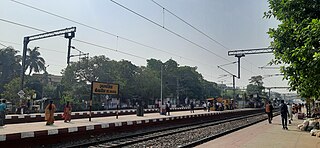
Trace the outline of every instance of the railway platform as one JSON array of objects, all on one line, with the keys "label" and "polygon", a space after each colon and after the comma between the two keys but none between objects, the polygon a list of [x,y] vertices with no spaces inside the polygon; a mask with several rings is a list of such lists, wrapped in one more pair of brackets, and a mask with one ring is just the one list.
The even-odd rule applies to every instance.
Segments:
[{"label": "railway platform", "polygon": [[[35,122],[39,122],[44,121],[44,113],[33,113],[31,114],[12,114],[6,115],[6,124],[26,123]],[[117,113],[120,116],[125,115],[129,115],[136,114],[136,109],[122,109],[120,110],[108,110],[96,111],[92,111],[91,116],[94,117],[99,117],[116,116]],[[79,111],[77,112],[73,112],[71,113],[72,119],[78,119],[85,118],[89,118],[89,112],[87,111]],[[54,114],[55,118],[55,120],[63,120],[63,112],[58,112]],[[181,111],[186,111],[190,109],[187,107],[181,107],[179,108],[171,108],[172,112]],[[160,111],[156,108],[152,108],[154,109],[144,109],[144,113],[156,113]],[[196,107],[195,110],[202,110],[202,108],[198,107]]]},{"label": "railway platform", "polygon": [[320,138],[313,136],[308,132],[297,129],[297,125],[303,122],[303,120],[294,119],[291,125],[288,125],[289,130],[283,130],[281,123],[281,117],[276,115],[273,119],[272,124],[269,124],[267,120],[251,126],[247,127],[226,135],[203,144],[196,147],[199,148],[220,147],[227,148],[320,148]]},{"label": "railway platform", "polygon": [[144,128],[148,126],[154,126],[162,124],[171,124],[179,122],[182,123],[187,122],[191,122],[195,120],[202,120],[208,118],[213,118],[218,119],[227,117],[240,112],[262,112],[258,109],[244,109],[242,110],[214,111],[208,112],[201,110],[196,110],[195,113],[190,113],[190,111],[181,111],[171,112],[171,116],[165,116],[158,113],[149,113],[142,116],[130,115],[126,115],[120,116],[117,120],[115,116],[103,117],[98,117],[92,118],[91,122],[86,118],[78,119],[74,119],[69,123],[65,123],[61,120],[55,121],[54,125],[50,126],[45,126],[45,121],[39,122],[24,123],[14,124],[8,124],[0,128],[0,148],[2,145],[6,146],[10,146],[18,144],[21,146],[28,146],[24,144],[29,144],[33,142],[37,142],[54,143],[60,142],[69,138],[74,138],[78,136],[89,135],[100,133],[106,133],[121,130],[126,131],[132,129],[139,129]]}]

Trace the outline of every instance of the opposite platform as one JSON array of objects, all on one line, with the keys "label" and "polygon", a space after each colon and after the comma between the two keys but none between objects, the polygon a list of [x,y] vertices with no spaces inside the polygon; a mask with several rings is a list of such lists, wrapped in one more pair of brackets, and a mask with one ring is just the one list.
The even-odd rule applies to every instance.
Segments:
[{"label": "opposite platform", "polygon": [[[45,116],[44,113],[33,113],[31,114],[16,114],[6,115],[6,119],[5,123],[7,124],[24,123],[36,122],[43,121]],[[96,111],[92,111],[91,116],[94,117],[98,117],[115,116],[117,113],[119,116],[126,115],[136,114],[136,109],[123,109],[119,110],[110,110]],[[78,112],[73,112],[71,113],[72,119],[89,118],[89,111],[82,111]],[[172,113],[173,112],[178,111],[182,111],[191,110],[187,107],[182,107],[178,108],[171,108]],[[56,120],[63,120],[63,112],[58,112],[54,114]],[[144,109],[144,112],[147,113],[155,113],[159,112],[159,109],[155,108],[153,109]],[[196,106],[195,110],[201,109],[203,108],[197,107]]]},{"label": "opposite platform", "polygon": [[297,130],[297,125],[304,121],[296,119],[291,123],[293,124],[288,126],[289,130],[282,130],[281,119],[280,115],[273,118],[273,123],[269,125],[268,121],[264,121],[246,128],[240,130],[226,135],[211,141],[197,147],[200,148],[218,147],[225,148],[320,148],[320,138],[313,136],[308,132],[304,131]]},{"label": "opposite platform", "polygon": [[45,121],[41,122],[28,123],[14,124],[9,124],[3,127],[0,127],[0,145],[13,144],[18,141],[27,143],[31,141],[38,140],[38,141],[55,140],[54,142],[60,141],[68,137],[88,135],[98,132],[106,133],[114,131],[122,130],[139,129],[144,128],[148,126],[153,126],[165,124],[169,125],[173,123],[182,123],[191,122],[197,120],[213,119],[217,120],[230,117],[241,112],[244,114],[260,113],[264,110],[258,109],[244,109],[242,110],[218,111],[211,112],[207,112],[202,110],[198,110],[191,114],[190,111],[186,111],[172,112],[170,116],[166,116],[155,113],[145,114],[145,116],[141,117],[134,115],[129,115],[119,116],[119,119],[115,119],[115,116],[109,117],[102,117],[92,118],[92,121],[90,122],[86,119],[76,119],[71,121],[71,123],[65,123],[62,121],[56,121],[54,125],[50,126],[45,126]]}]

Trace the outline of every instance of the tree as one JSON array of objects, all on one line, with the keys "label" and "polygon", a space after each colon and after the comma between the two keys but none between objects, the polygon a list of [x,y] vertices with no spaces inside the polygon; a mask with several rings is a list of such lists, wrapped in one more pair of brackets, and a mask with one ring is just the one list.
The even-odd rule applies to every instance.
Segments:
[{"label": "tree", "polygon": [[215,98],[221,96],[221,92],[222,92],[220,88],[219,90],[217,83],[206,81],[208,80],[202,80],[201,85],[202,83],[203,91],[203,95],[204,99],[211,98],[211,97]]},{"label": "tree", "polygon": [[266,18],[275,17],[280,23],[277,28],[270,28],[268,34],[273,40],[271,43],[271,47],[275,49],[274,51],[275,59],[271,62],[274,64],[285,64],[281,70],[284,74],[284,78],[288,80],[291,90],[297,90],[302,97],[310,98],[311,97],[319,98],[320,94],[320,61],[320,53],[319,49],[320,45],[320,4],[320,0],[269,0],[269,11],[264,13]]},{"label": "tree", "polygon": [[252,76],[249,80],[249,85],[247,85],[247,94],[250,95],[256,94],[261,95],[262,95],[262,90],[264,89],[263,85],[262,76],[260,75],[258,76]]},{"label": "tree", "polygon": [[181,66],[183,67],[179,67],[178,72],[181,76],[181,80],[179,82],[180,87],[181,91],[180,98],[183,99],[187,97],[191,99],[198,99],[203,98],[203,88],[201,82],[203,79],[202,75],[196,71],[197,67]]},{"label": "tree", "polygon": [[[92,81],[96,81],[120,84],[120,91],[121,102],[133,103],[135,98],[146,103],[151,104],[157,99],[160,99],[161,93],[160,94],[161,82],[161,69],[162,71],[163,98],[178,98],[183,99],[187,97],[191,99],[202,99],[211,96],[220,96],[220,90],[215,83],[204,80],[201,74],[196,71],[198,67],[193,67],[185,66],[179,67],[179,64],[175,60],[170,59],[163,64],[160,60],[152,59],[147,60],[147,67],[142,66],[140,67],[133,64],[129,61],[124,60],[118,61],[111,60],[102,55],[100,56],[95,56],[89,59],[83,59],[78,62],[70,64],[63,72],[62,86],[64,89],[59,93],[61,97],[61,93],[68,98],[77,98],[85,100],[89,98],[90,85],[87,85]],[[96,96],[95,102],[103,101],[106,97],[101,95],[102,96]]]},{"label": "tree", "polygon": [[1,92],[2,94],[4,85],[10,82],[14,78],[19,76],[21,70],[21,66],[19,62],[21,61],[21,56],[19,55],[15,55],[19,52],[11,47],[8,47],[0,49],[0,94]]},{"label": "tree", "polygon": [[134,91],[133,96],[137,97],[137,98],[145,101],[148,102],[152,101],[152,105],[155,100],[160,98],[160,79],[161,78],[157,77],[156,72],[150,69],[143,67],[141,67],[141,71],[135,75],[135,79],[134,80],[135,84],[129,85],[133,88],[135,88]]},{"label": "tree", "polygon": [[[267,95],[261,91],[264,89],[263,85],[262,76],[260,75],[258,76],[253,76],[249,79],[249,83],[251,84],[247,85],[246,94],[251,97],[250,98],[254,99],[254,103],[255,102],[257,106],[261,105],[262,101],[262,97]],[[257,95],[257,97],[254,97],[254,95]]]},{"label": "tree", "polygon": [[[5,84],[4,89],[5,89],[3,93],[1,95],[2,98],[4,98],[10,102],[11,102],[16,105],[20,105],[20,103],[26,102],[26,98],[30,97],[34,95],[35,91],[27,87],[26,86],[23,90],[25,93],[24,98],[20,98],[17,93],[20,91],[19,88],[20,82],[20,78],[16,78],[12,80],[9,83]],[[23,102],[20,102],[21,101]]]},{"label": "tree", "polygon": [[31,50],[29,47],[27,50],[27,54],[28,54],[26,58],[26,65],[25,69],[29,68],[29,75],[31,75],[32,71],[36,72],[45,71],[46,69],[45,64],[45,60],[41,57],[40,56],[39,47],[36,47]]}]

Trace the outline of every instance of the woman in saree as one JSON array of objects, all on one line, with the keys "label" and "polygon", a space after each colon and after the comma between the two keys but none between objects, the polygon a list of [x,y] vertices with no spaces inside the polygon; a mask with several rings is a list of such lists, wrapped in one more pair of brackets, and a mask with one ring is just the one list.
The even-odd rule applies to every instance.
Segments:
[{"label": "woman in saree", "polygon": [[68,101],[64,108],[63,119],[64,117],[64,122],[70,122],[71,120],[71,114],[72,108],[69,102],[70,101]]},{"label": "woman in saree", "polygon": [[54,113],[56,109],[55,104],[54,106],[53,101],[50,101],[50,105],[49,103],[45,109],[45,120],[47,121],[46,125],[52,125],[54,122]]}]

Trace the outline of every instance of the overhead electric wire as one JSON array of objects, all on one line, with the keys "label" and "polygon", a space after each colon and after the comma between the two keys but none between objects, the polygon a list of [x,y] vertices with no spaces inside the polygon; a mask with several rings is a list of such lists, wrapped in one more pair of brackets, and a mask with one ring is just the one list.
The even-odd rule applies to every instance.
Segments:
[{"label": "overhead electric wire", "polygon": [[[105,49],[110,50],[121,53],[127,55],[142,59],[147,60],[147,58],[139,56],[129,53],[128,53],[114,49],[103,46],[97,44],[84,41],[77,39],[72,39],[81,43],[82,43],[93,46]],[[0,18],[0,21],[4,21],[4,22],[16,25],[22,27],[26,28],[31,29],[42,32],[47,32],[41,29],[36,28],[26,25],[25,25],[18,23],[6,20]],[[202,73],[202,74],[210,76],[208,75],[212,76],[209,74]]]},{"label": "overhead electric wire", "polygon": [[[172,15],[177,18],[181,21],[186,24],[190,27],[197,31],[201,34],[208,38],[212,41],[224,48],[228,50],[229,50],[231,49],[227,47],[221,43],[205,33],[190,23],[186,21],[177,15],[175,14],[171,11],[166,8],[155,1],[154,0],[150,0],[154,3],[160,7],[164,10],[168,12]],[[242,59],[245,61],[251,64],[252,65],[256,66],[256,65],[249,61],[245,59]]]},{"label": "overhead electric wire", "polygon": [[[195,62],[200,63],[204,65],[208,65],[210,64],[205,64],[198,61],[175,54],[167,51],[152,47],[152,46],[147,45],[122,37],[95,27],[90,26],[80,22],[70,19],[66,17],[49,12],[26,4],[15,0],[11,0],[11,1],[16,3],[42,12],[71,22],[87,27],[94,30],[108,34],[115,37],[120,38],[127,41],[132,42],[139,45],[150,48],[156,50],[162,51],[162,52],[176,56],[180,58],[181,58]],[[174,34],[203,49],[208,50],[208,52],[209,52],[225,60],[229,60],[214,53],[207,49],[176,33],[162,26],[162,28],[163,28],[170,32]],[[180,19],[182,21],[183,21],[188,24],[192,26],[191,27],[201,32],[202,32],[202,34],[206,36],[221,46],[225,48],[227,48],[225,46],[212,38],[193,26],[189,23],[188,23],[181,18],[176,15],[167,9],[164,8],[166,11]],[[118,51],[115,49],[110,48],[106,47],[108,50],[114,50],[117,52],[121,52],[123,51]],[[257,74],[243,67],[241,67],[245,70],[252,73],[257,75]],[[146,19],[153,22],[153,21],[145,17],[145,19]],[[154,22],[155,24],[159,25],[158,23]],[[32,28],[35,30],[37,30],[37,28]],[[88,41],[87,43],[83,42],[83,43],[88,44]],[[113,2],[116,2],[112,0],[110,0]],[[129,54],[127,53],[123,52],[125,53],[123,54]],[[130,55],[133,56],[133,54]],[[81,42],[83,41],[78,41]],[[95,46],[98,47],[100,46]]]},{"label": "overhead electric wire", "polygon": [[109,0],[112,2],[125,9],[130,12],[135,14],[142,18],[143,18],[148,21],[154,24],[159,27],[164,29],[173,34],[179,37],[196,46],[211,53],[216,56],[227,61],[229,61],[229,60],[217,54],[202,46],[179,34],[169,29],[154,21],[136,12],[121,4],[113,0]]},{"label": "overhead electric wire", "polygon": [[[169,32],[179,37],[196,46],[208,52],[213,54],[218,57],[230,62],[231,62],[231,61],[219,55],[204,47],[192,41],[173,31],[150,19],[146,17],[141,14],[138,13],[133,10],[132,10],[129,8],[113,0],[109,0],[112,2],[126,10],[146,20],[159,27],[164,29]],[[243,69],[256,75],[260,75],[258,74],[253,72],[247,69],[242,66],[240,67],[243,68]]]},{"label": "overhead electric wire", "polygon": [[[84,41],[77,39],[72,39],[74,40],[78,42],[79,42],[89,45],[105,49],[110,50],[121,53],[123,54],[132,56],[143,59],[145,60],[146,58],[132,54],[121,51],[111,48],[95,44],[96,43],[92,43],[85,41]],[[14,22],[2,19],[1,17],[0,20],[1,21],[2,21],[13,24],[19,26],[31,29],[42,32],[47,32],[44,30],[40,29],[29,26]]]},{"label": "overhead electric wire", "polygon": [[228,48],[221,43],[211,37],[202,31],[186,21],[169,10],[163,6],[153,0],[151,0],[151,1],[160,7],[164,10],[168,12],[172,15],[174,16],[186,24],[200,33],[216,43],[228,50],[230,49]]},{"label": "overhead electric wire", "polygon": [[204,65],[208,65],[206,66],[213,67],[209,64],[206,64],[196,60],[194,60],[190,58],[184,57],[177,54],[173,53],[157,48],[144,44],[138,42],[127,38],[123,37],[120,36],[106,31],[95,27],[93,27],[89,25],[71,19],[54,13],[44,10],[40,9],[30,5],[14,0],[11,0],[11,1],[16,3],[33,9],[50,15],[66,20],[82,26],[92,29],[96,31],[104,33],[121,39],[137,44],[141,46],[143,46],[151,49],[156,50],[181,58],[194,62],[203,64]]},{"label": "overhead electric wire", "polygon": [[[62,51],[51,49],[41,47],[41,49],[55,52],[60,53],[66,54],[64,53],[67,53]],[[0,42],[7,43],[11,44],[16,45],[22,46],[23,45],[18,43],[6,41],[2,40],[0,40]],[[34,45],[33,47],[35,47]]]},{"label": "overhead electric wire", "polygon": [[0,44],[1,45],[7,48],[8,46],[5,45],[1,43]]},{"label": "overhead electric wire", "polygon": [[[204,63],[197,61],[190,58],[183,57],[179,55],[163,50],[156,48],[134,41],[130,39],[125,38],[114,34],[97,28],[68,18],[60,15],[55,14],[45,10],[43,10],[27,4],[15,0],[11,0],[11,1],[16,3],[33,9],[50,15],[66,20],[83,26],[100,32],[105,33],[109,35],[129,41],[142,46],[147,47],[152,49],[161,51],[178,57],[183,58],[187,60],[203,64]],[[168,29],[163,26],[163,27],[159,24],[133,11],[132,12],[148,20],[157,25],[178,36],[199,47],[225,60],[229,61],[229,60],[207,49],[201,46],[182,36]],[[249,72],[253,73],[253,72],[242,67],[245,70]],[[111,1],[116,3],[116,2],[111,0]],[[204,64],[205,65],[210,65],[208,64]],[[128,10],[130,10],[129,8]],[[210,67],[212,67],[211,65]]]}]

